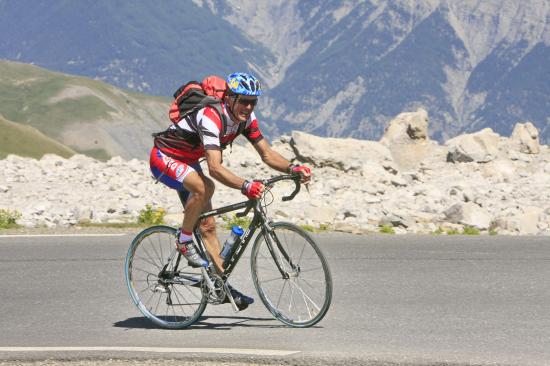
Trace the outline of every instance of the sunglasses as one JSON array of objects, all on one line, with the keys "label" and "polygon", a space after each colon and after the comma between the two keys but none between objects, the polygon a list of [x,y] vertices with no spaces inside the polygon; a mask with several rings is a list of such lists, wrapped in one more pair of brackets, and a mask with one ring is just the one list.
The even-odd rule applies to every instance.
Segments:
[{"label": "sunglasses", "polygon": [[240,105],[246,106],[250,104],[250,105],[254,107],[257,104],[258,100],[257,98],[250,99],[246,98],[237,98],[237,103],[242,104]]}]

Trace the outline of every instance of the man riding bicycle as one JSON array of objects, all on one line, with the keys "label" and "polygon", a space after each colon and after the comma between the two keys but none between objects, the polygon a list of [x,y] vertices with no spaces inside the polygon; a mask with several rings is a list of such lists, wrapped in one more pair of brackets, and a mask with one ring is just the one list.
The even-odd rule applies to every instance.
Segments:
[{"label": "man riding bicycle", "polygon": [[[224,185],[239,190],[250,199],[260,198],[265,188],[261,182],[241,178],[222,164],[222,150],[237,137],[240,131],[253,145],[264,163],[270,167],[281,172],[297,172],[301,174],[303,183],[308,183],[311,177],[311,170],[306,166],[292,164],[273,149],[262,135],[255,115],[253,111],[262,92],[260,82],[252,75],[245,73],[233,73],[226,78],[227,87],[221,104],[222,117],[213,106],[207,106],[187,116],[168,128],[165,132],[156,136],[150,158],[150,168],[155,178],[171,188],[176,190],[184,207],[184,216],[182,225],[177,235],[176,246],[192,267],[208,266],[208,262],[199,254],[193,241],[192,231],[201,213],[212,209],[211,201],[215,188],[214,182],[203,173],[198,159],[206,158],[210,176]],[[219,255],[221,247],[217,235],[214,217],[210,217],[200,222],[200,231],[205,243],[206,249],[213,262],[215,270],[221,274],[223,261]],[[240,310],[245,309],[255,300],[230,287],[231,294]],[[198,143],[188,143],[194,140]],[[184,134],[177,132],[183,130]]]}]

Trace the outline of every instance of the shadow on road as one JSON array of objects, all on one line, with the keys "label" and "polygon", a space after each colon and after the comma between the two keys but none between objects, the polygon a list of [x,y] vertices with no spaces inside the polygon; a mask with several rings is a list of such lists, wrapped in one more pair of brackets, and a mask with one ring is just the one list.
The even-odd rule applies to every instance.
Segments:
[{"label": "shadow on road", "polygon": [[[284,328],[288,326],[281,324],[272,324],[277,321],[272,318],[257,318],[233,316],[202,316],[196,323],[185,329],[205,329],[228,330],[237,327],[264,328]],[[134,317],[113,323],[113,327],[117,327],[131,329],[165,329],[159,326],[158,326],[145,317]]]}]

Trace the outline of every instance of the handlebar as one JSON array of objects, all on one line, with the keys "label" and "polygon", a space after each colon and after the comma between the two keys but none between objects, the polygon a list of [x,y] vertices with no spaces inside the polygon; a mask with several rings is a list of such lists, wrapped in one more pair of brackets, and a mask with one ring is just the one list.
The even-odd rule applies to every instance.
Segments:
[{"label": "handlebar", "polygon": [[301,175],[298,173],[293,173],[291,174],[283,175],[271,178],[263,181],[264,186],[270,186],[279,181],[286,180],[293,180],[295,184],[295,188],[293,192],[288,196],[285,196],[281,199],[284,201],[288,201],[294,199],[295,196],[299,193],[301,186],[300,179],[301,181]]},{"label": "handlebar", "polygon": [[[282,201],[289,201],[295,198],[295,196],[299,193],[301,186],[301,175],[298,173],[294,173],[290,174],[282,175],[261,181],[266,187],[273,186],[274,183],[284,180],[293,180],[295,184],[295,189],[290,195],[282,197]],[[250,203],[243,212],[236,213],[236,217],[242,217],[247,215],[254,205],[251,203],[257,200],[250,200],[249,203]]]}]

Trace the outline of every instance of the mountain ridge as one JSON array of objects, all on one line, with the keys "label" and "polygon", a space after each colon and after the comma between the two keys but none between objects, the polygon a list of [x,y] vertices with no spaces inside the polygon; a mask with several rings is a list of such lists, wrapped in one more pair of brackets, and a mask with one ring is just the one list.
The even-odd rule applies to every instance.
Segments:
[{"label": "mountain ridge", "polygon": [[[550,141],[550,73],[545,65],[550,57],[550,3],[543,0],[459,0],[385,1],[373,0],[360,2],[328,0],[317,2],[283,1],[257,2],[250,0],[195,0],[186,2],[168,1],[155,5],[144,3],[114,8],[108,1],[89,2],[37,1],[27,14],[21,10],[26,3],[0,0],[0,31],[8,35],[0,43],[0,57],[34,63],[55,70],[97,78],[128,89],[168,96],[185,80],[198,79],[213,73],[224,75],[236,70],[254,72],[264,81],[265,95],[259,105],[258,114],[265,122],[265,130],[274,137],[296,129],[325,136],[379,138],[389,120],[398,113],[423,107],[429,110],[433,124],[431,137],[441,141],[461,133],[488,127],[507,135],[517,121],[531,121],[540,129],[542,141]],[[22,20],[20,14],[32,15]]]}]

